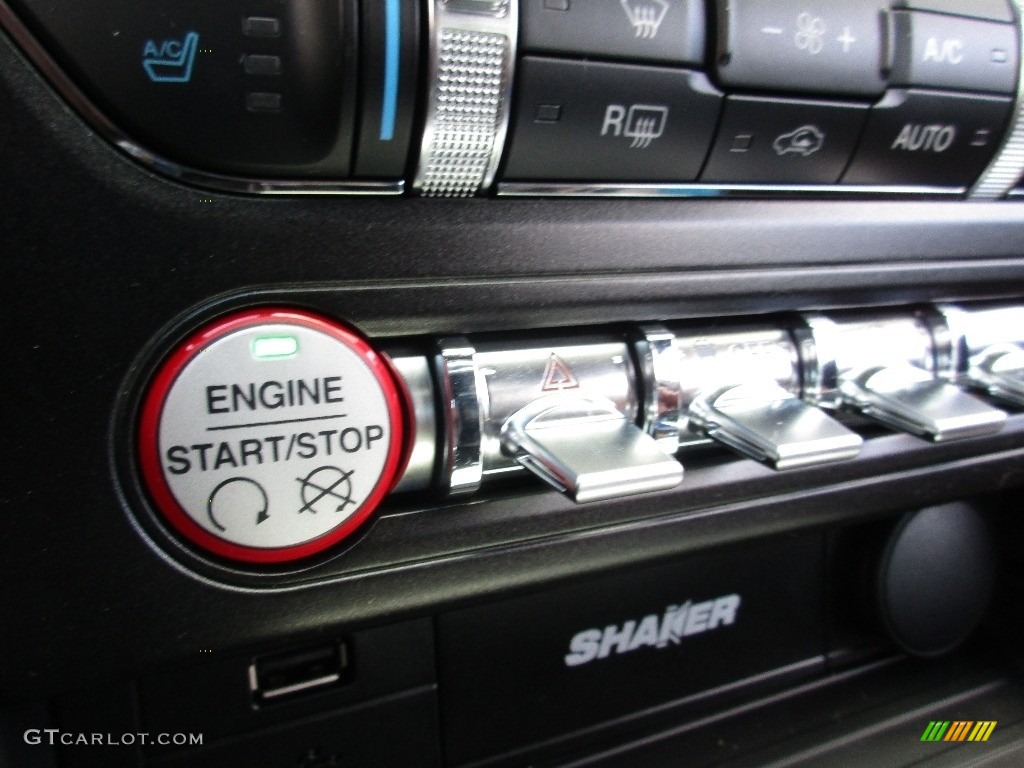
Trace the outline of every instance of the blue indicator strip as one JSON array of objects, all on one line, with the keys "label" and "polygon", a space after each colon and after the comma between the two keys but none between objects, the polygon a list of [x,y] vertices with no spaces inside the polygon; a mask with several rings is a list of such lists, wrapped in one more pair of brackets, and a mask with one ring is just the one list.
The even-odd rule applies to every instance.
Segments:
[{"label": "blue indicator strip", "polygon": [[385,57],[383,93],[379,140],[390,141],[394,138],[397,105],[400,56],[400,0],[385,0]]}]

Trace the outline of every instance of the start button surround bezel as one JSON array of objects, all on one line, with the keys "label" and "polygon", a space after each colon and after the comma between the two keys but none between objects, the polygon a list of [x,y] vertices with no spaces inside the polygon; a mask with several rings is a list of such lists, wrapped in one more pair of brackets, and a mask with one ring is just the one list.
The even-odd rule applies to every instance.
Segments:
[{"label": "start button surround bezel", "polygon": [[[265,307],[239,311],[210,322],[180,343],[162,362],[146,388],[139,414],[136,448],[139,467],[145,487],[162,520],[189,542],[204,551],[233,561],[254,564],[283,564],[308,558],[324,551],[344,540],[361,527],[400,478],[408,460],[410,447],[409,398],[402,380],[386,356],[378,352],[360,335],[340,323],[309,311],[277,307]],[[358,507],[336,526],[313,538],[285,546],[267,547],[241,544],[216,535],[197,523],[186,511],[172,489],[165,474],[160,444],[161,424],[168,398],[182,374],[205,349],[233,334],[259,327],[289,325],[323,334],[347,347],[366,367],[379,387],[386,408],[389,442],[379,477]]]}]

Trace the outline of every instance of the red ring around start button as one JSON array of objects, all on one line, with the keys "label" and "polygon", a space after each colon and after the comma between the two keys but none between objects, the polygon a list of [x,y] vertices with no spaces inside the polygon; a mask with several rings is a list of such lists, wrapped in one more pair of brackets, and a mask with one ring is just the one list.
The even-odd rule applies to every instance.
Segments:
[{"label": "red ring around start button", "polygon": [[409,407],[404,385],[386,357],[373,349],[361,336],[331,320],[302,310],[263,308],[234,313],[209,324],[176,348],[154,375],[142,403],[137,446],[142,477],[157,508],[173,529],[203,550],[236,561],[267,564],[294,561],[322,552],[348,537],[362,525],[400,478],[409,456]]}]

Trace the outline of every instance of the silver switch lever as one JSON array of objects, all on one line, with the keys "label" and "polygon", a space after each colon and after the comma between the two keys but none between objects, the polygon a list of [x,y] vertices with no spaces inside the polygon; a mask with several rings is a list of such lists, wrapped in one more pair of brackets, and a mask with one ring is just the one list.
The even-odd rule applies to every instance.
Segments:
[{"label": "silver switch lever", "polygon": [[845,400],[867,416],[896,429],[931,438],[936,442],[990,434],[1001,430],[1006,418],[1005,413],[962,391],[954,385],[935,378],[928,372],[911,365],[870,368],[857,373],[844,376],[839,388]]},{"label": "silver switch lever", "polygon": [[994,345],[970,359],[967,375],[968,382],[984,390],[992,396],[1018,407],[1024,407],[1024,351],[1015,345],[1007,343]]},{"label": "silver switch lever", "polygon": [[558,394],[539,398],[510,416],[502,427],[500,435],[502,451],[554,487],[579,503],[595,501],[672,488],[682,482],[683,466],[664,452],[653,438],[642,431],[624,416],[611,401],[594,397]]},{"label": "silver switch lever", "polygon": [[959,383],[982,391],[992,397],[1017,407],[1024,407],[1024,305],[996,306],[968,308],[945,305],[937,307],[941,320],[948,329],[950,337],[952,378]]},{"label": "silver switch lever", "polygon": [[689,427],[753,459],[767,463],[779,470],[837,461],[857,457],[863,441],[861,437],[775,382],[767,381],[720,387],[700,395],[689,405]]},{"label": "silver switch lever", "polygon": [[804,366],[803,397],[820,407],[854,410],[889,427],[938,441],[945,441],[997,433],[1003,426],[1007,415],[941,378],[949,362],[925,315],[908,313],[904,316],[872,315],[850,315],[836,320],[818,315],[804,315],[806,327],[795,329]]}]

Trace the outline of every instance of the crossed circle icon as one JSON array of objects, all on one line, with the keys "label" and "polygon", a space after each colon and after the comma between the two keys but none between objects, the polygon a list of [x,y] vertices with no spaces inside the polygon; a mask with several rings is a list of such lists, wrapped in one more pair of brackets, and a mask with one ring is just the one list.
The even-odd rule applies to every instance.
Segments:
[{"label": "crossed circle icon", "polygon": [[352,497],[352,487],[351,480],[354,470],[346,471],[332,465],[325,465],[312,471],[304,478],[296,478],[301,486],[300,493],[303,504],[298,513],[308,512],[315,514],[319,511],[328,511],[333,505],[333,511],[342,512],[347,506],[357,504]]}]

